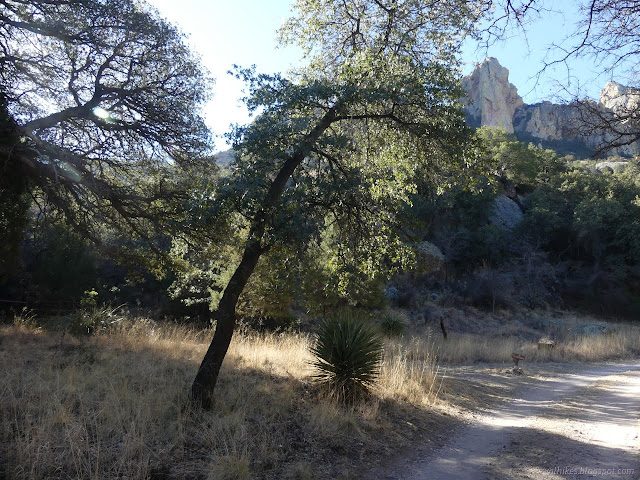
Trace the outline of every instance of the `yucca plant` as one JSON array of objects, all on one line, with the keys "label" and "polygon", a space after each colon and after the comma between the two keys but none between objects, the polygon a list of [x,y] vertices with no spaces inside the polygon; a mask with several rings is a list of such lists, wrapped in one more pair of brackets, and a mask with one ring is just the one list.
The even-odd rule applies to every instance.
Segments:
[{"label": "yucca plant", "polygon": [[384,335],[388,337],[397,337],[401,336],[404,332],[405,328],[405,323],[404,319],[400,316],[396,314],[390,313],[385,313],[381,318],[378,323]]},{"label": "yucca plant", "polygon": [[316,359],[313,363],[317,370],[315,377],[320,384],[333,396],[342,401],[351,402],[365,396],[378,375],[382,359],[383,343],[374,329],[346,312],[336,317],[324,320],[321,324],[319,329],[316,344],[311,350]]}]

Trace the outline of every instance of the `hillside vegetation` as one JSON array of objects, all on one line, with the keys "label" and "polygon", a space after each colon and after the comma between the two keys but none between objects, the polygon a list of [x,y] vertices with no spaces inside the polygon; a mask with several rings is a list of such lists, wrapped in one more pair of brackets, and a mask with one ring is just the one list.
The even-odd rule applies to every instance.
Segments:
[{"label": "hillside vegetation", "polygon": [[[595,161],[579,160],[518,142],[501,130],[484,127],[477,132],[490,173],[475,178],[471,188],[453,187],[444,190],[423,183],[402,212],[405,245],[402,259],[386,258],[395,267],[372,276],[330,231],[307,246],[281,245],[264,254],[237,307],[243,321],[255,327],[269,329],[299,325],[301,319],[321,315],[348,306],[368,310],[383,310],[390,306],[420,308],[416,295],[425,301],[434,296],[449,304],[460,302],[493,311],[497,308],[575,308],[588,312],[636,318],[640,311],[640,280],[637,260],[640,256],[640,166],[632,159],[616,170],[596,170]],[[144,263],[114,262],[72,231],[65,229],[62,218],[42,211],[28,220],[14,271],[3,285],[1,297],[15,302],[2,304],[15,309],[22,304],[40,311],[69,311],[84,305],[126,305],[154,310],[156,315],[206,322],[232,272],[226,266],[240,260],[240,252],[233,232],[219,232],[216,244],[206,236],[201,244],[165,234],[156,240],[173,260],[169,267],[144,269]],[[153,252],[137,246],[136,258],[153,260]],[[420,251],[435,246],[437,261]],[[499,209],[506,202],[507,212]]]}]

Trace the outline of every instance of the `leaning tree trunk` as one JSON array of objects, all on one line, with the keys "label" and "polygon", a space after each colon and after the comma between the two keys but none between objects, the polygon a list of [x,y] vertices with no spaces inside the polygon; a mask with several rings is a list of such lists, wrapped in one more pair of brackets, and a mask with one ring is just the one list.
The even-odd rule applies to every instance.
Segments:
[{"label": "leaning tree trunk", "polygon": [[271,184],[261,209],[254,219],[245,248],[242,259],[229,282],[225,288],[215,316],[217,322],[214,336],[194,380],[191,393],[194,403],[206,409],[210,408],[212,403],[212,396],[218,377],[219,372],[229,347],[236,324],[236,306],[239,298],[265,249],[262,245],[262,240],[265,230],[266,218],[282,194],[291,175],[313,148],[314,144],[336,119],[338,112],[345,103],[340,101],[330,108],[316,126],[305,137],[298,147],[287,159]]},{"label": "leaning tree trunk", "polygon": [[217,321],[215,333],[211,343],[206,353],[192,385],[192,400],[206,409],[211,407],[211,398],[223,360],[228,350],[236,324],[236,307],[238,300],[262,253],[259,241],[251,243],[247,246],[241,261],[224,291],[215,316]]}]

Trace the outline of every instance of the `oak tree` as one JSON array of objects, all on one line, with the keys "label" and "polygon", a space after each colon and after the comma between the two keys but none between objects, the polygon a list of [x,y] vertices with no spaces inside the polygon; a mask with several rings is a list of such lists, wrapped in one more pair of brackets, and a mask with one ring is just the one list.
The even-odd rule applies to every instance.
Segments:
[{"label": "oak tree", "polygon": [[[0,127],[5,134],[0,142],[0,193],[15,204],[19,198],[30,195],[44,208],[61,213],[68,225],[99,242],[99,224],[144,237],[148,224],[161,224],[179,214],[180,201],[168,204],[165,200],[181,192],[174,173],[207,156],[210,146],[210,135],[200,115],[200,105],[207,99],[210,83],[207,73],[185,44],[183,35],[143,2],[131,0],[1,0],[0,9]],[[2,214],[14,211],[6,206],[2,206]]]},{"label": "oak tree", "polygon": [[278,75],[261,75],[246,69],[237,73],[248,82],[247,105],[260,114],[252,124],[235,130],[233,137],[238,154],[231,177],[217,193],[214,212],[239,211],[247,226],[242,254],[214,312],[216,331],[192,386],[192,398],[207,408],[236,325],[236,304],[262,255],[276,246],[316,238],[330,228],[346,259],[353,259],[363,271],[373,274],[402,258],[403,248],[399,217],[420,177],[446,184],[449,169],[470,169],[477,166],[472,133],[465,125],[459,102],[462,93],[458,79],[458,53],[462,40],[473,31],[488,2],[403,0],[300,0],[295,3],[295,15],[287,21],[281,32],[282,41],[299,43],[306,51],[309,64],[289,78]]}]

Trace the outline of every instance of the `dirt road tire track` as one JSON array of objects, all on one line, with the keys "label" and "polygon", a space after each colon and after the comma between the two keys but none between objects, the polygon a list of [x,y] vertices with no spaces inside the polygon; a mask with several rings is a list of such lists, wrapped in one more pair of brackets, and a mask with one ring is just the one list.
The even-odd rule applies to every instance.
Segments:
[{"label": "dirt road tire track", "polygon": [[587,368],[579,373],[569,373],[548,379],[541,384],[525,388],[515,394],[513,399],[498,406],[458,433],[446,445],[427,456],[414,455],[395,461],[380,478],[403,480],[476,480],[527,479],[546,480],[597,478],[601,479],[640,480],[640,361]]}]

